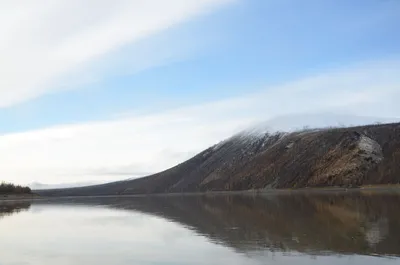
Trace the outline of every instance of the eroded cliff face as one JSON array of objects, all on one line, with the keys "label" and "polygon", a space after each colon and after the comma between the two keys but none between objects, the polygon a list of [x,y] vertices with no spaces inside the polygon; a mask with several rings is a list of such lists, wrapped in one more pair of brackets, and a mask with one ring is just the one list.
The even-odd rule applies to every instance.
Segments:
[{"label": "eroded cliff face", "polygon": [[306,186],[353,186],[362,185],[366,174],[369,170],[376,167],[383,159],[382,148],[379,143],[365,135],[355,132],[351,135],[346,135],[337,145],[326,152],[312,167],[312,172]]},{"label": "eroded cliff face", "polygon": [[280,188],[324,187],[331,186],[352,187],[371,184],[396,184],[400,182],[400,124],[386,124],[346,128],[314,130],[290,133],[242,133],[234,136],[204,151],[192,158],[168,170],[144,178],[81,188],[56,190],[40,191],[42,195],[99,195],[122,194],[139,194],[181,192],[225,191]]}]

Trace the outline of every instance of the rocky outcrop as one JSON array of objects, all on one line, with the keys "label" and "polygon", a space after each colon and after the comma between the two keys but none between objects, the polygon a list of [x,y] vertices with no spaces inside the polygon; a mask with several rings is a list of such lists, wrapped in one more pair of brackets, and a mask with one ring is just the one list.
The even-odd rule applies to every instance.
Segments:
[{"label": "rocky outcrop", "polygon": [[38,191],[42,195],[56,196],[69,195],[102,195],[186,192],[226,191],[261,189],[297,188],[334,186],[351,187],[372,184],[395,184],[400,182],[400,124],[385,124],[346,128],[312,130],[290,133],[264,133],[244,132],[211,147],[192,158],[168,170],[143,178],[81,188]]},{"label": "rocky outcrop", "polygon": [[375,167],[382,161],[383,157],[382,150],[380,144],[368,137],[359,133],[355,132],[353,136],[346,137],[333,148],[332,148],[315,164],[313,172],[308,181],[307,186],[342,186],[363,185],[363,178],[370,169]]}]

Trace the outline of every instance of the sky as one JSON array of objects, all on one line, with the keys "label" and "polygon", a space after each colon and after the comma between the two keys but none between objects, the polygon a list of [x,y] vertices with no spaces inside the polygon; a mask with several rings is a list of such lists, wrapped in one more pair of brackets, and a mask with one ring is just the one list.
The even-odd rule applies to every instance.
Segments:
[{"label": "sky", "polygon": [[71,0],[0,0],[0,162],[0,180],[23,184],[38,182],[47,184],[112,181],[143,176],[166,169],[189,158],[198,152],[246,128],[262,124],[272,130],[290,130],[307,126],[331,126],[396,121],[400,120],[400,44],[400,1],[396,0],[193,0],[89,0],[85,1]]}]

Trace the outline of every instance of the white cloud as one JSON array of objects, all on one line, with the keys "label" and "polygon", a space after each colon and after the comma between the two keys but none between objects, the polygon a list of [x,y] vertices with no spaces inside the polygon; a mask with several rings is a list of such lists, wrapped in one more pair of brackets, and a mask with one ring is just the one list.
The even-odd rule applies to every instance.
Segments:
[{"label": "white cloud", "polygon": [[[0,71],[2,75],[0,82],[0,107],[7,107],[66,87],[59,83],[65,81],[75,73],[96,63],[99,59],[124,47],[142,40],[156,33],[167,30],[171,27],[200,14],[207,12],[235,0],[145,0],[119,0],[115,1],[103,0],[59,0],[55,1],[39,0],[34,1],[27,0],[23,1],[0,1],[0,34],[2,38],[0,45]],[[135,70],[150,67],[149,63],[156,64],[161,60],[165,60],[168,55],[162,54],[163,58],[156,58],[160,53],[151,56],[146,60],[137,52],[131,52],[130,61],[135,61]],[[84,78],[88,79],[96,78],[88,74]]]},{"label": "white cloud", "polygon": [[[392,62],[363,64],[355,67],[328,73],[273,87],[268,87],[255,94],[192,106],[149,115],[135,116],[125,115],[113,120],[62,126],[0,136],[0,174],[4,180],[20,183],[30,183],[36,181],[44,183],[64,183],[80,181],[100,181],[127,178],[127,173],[137,174],[160,171],[176,164],[207,147],[252,124],[283,115],[291,115],[295,113],[340,113],[337,122],[350,123],[362,123],[370,120],[360,117],[345,118],[349,116],[371,116],[381,118],[400,118],[400,105],[396,102],[400,95],[400,63]],[[330,115],[321,114],[323,119],[318,118],[316,126],[329,125],[336,121]],[[308,120],[308,115],[296,116],[297,124],[307,124],[314,119]],[[276,129],[287,124],[283,121],[272,120]]]}]

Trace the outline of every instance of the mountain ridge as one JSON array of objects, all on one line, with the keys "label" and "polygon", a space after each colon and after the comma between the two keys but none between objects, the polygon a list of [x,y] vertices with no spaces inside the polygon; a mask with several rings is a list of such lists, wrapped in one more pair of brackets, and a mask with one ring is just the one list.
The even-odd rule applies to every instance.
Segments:
[{"label": "mountain ridge", "polygon": [[333,186],[352,187],[373,184],[394,184],[400,182],[400,123],[391,123],[341,128],[309,129],[295,132],[259,133],[251,133],[242,132],[206,149],[188,160],[164,171],[142,178],[86,187],[38,191],[39,194],[50,196],[118,195],[191,192],[232,191]]}]

